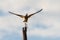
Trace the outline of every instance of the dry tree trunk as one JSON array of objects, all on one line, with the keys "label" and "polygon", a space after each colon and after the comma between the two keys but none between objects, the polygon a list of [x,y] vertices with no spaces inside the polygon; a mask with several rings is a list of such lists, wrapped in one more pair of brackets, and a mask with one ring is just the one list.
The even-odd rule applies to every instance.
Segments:
[{"label": "dry tree trunk", "polygon": [[23,32],[23,40],[27,40],[27,25],[25,23],[25,28],[24,26],[22,30]]}]

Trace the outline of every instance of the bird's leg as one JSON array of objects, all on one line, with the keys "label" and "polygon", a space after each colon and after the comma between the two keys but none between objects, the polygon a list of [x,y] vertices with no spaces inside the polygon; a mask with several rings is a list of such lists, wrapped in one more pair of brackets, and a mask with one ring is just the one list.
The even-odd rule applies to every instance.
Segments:
[{"label": "bird's leg", "polygon": [[27,23],[25,23],[25,27],[27,27]]},{"label": "bird's leg", "polygon": [[24,22],[24,27],[27,27],[27,22]]},{"label": "bird's leg", "polygon": [[27,31],[27,22],[25,22],[25,31]]}]

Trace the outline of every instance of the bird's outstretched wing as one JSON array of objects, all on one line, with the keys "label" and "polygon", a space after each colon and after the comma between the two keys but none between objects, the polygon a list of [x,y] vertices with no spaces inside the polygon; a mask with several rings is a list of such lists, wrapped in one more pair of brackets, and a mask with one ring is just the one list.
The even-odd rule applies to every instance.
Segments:
[{"label": "bird's outstretched wing", "polygon": [[17,14],[16,14],[12,12],[9,11],[9,13],[16,15],[22,18],[25,16]]},{"label": "bird's outstretched wing", "polygon": [[32,17],[31,16],[38,13],[42,11],[43,9],[40,10],[34,13],[29,15],[28,17]]}]

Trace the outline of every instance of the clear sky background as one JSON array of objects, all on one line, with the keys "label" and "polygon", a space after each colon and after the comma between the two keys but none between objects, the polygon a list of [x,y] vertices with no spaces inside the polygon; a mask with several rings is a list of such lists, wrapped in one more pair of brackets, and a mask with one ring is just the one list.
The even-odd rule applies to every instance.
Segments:
[{"label": "clear sky background", "polygon": [[26,13],[31,14],[41,9],[43,9],[41,12],[31,17],[28,22],[28,31],[27,36],[28,34],[28,40],[60,40],[60,0],[0,0],[0,40],[22,40],[22,27],[24,27],[24,23],[23,23],[21,18],[17,16],[13,15],[7,12],[10,11],[11,11],[17,14],[25,15]]}]

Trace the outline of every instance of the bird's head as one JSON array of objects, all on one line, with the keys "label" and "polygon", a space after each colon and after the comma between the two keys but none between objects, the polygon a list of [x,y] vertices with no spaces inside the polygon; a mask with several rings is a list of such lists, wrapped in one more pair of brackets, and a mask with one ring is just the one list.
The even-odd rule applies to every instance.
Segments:
[{"label": "bird's head", "polygon": [[28,13],[26,13],[26,16],[28,16]]}]

